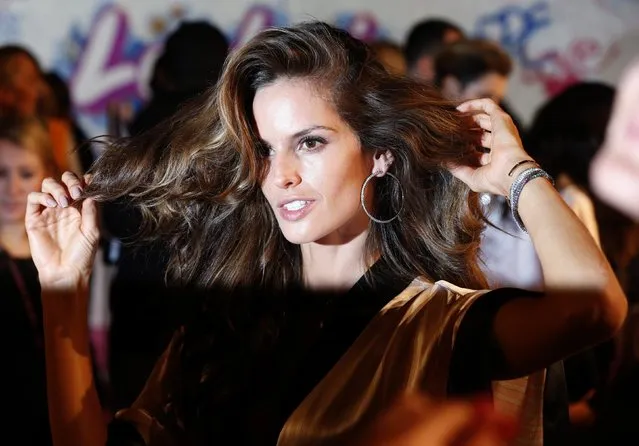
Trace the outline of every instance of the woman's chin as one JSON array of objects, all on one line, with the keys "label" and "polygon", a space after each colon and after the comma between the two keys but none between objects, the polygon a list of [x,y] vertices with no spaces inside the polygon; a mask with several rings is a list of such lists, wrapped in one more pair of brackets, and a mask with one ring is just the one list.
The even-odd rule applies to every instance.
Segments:
[{"label": "woman's chin", "polygon": [[300,245],[311,243],[317,240],[317,238],[308,235],[303,233],[288,233],[283,231],[284,238],[289,242],[293,244]]},{"label": "woman's chin", "polygon": [[280,229],[285,239],[289,242],[293,244],[301,245],[315,242],[324,237],[324,234],[310,228],[306,225],[292,224],[285,222],[284,224],[280,224]]}]

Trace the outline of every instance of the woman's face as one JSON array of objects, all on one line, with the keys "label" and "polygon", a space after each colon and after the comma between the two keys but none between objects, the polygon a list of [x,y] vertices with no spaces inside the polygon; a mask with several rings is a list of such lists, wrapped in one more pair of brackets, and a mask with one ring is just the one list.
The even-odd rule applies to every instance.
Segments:
[{"label": "woman's face", "polygon": [[26,211],[27,195],[31,192],[40,190],[41,184],[46,175],[45,167],[38,155],[5,140],[0,140],[0,224],[12,224],[19,223],[24,221]]},{"label": "woman's face", "polygon": [[341,118],[331,104],[319,96],[314,88],[306,81],[297,79],[281,79],[257,91],[253,104],[253,110],[260,137],[269,149],[268,172],[262,184],[262,190],[274,212],[284,236],[292,243],[303,244],[314,242],[325,244],[342,244],[360,234],[368,228],[369,221],[360,204],[361,186],[373,168],[373,155],[362,150],[357,136]]}]

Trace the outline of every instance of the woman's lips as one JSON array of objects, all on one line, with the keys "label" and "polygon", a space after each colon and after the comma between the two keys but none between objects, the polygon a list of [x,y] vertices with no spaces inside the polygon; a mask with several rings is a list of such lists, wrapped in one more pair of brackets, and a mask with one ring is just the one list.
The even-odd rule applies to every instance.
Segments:
[{"label": "woman's lips", "polygon": [[284,220],[289,221],[297,221],[303,218],[311,212],[315,204],[315,200],[295,199],[297,200],[290,200],[283,204],[278,208],[280,215]]}]

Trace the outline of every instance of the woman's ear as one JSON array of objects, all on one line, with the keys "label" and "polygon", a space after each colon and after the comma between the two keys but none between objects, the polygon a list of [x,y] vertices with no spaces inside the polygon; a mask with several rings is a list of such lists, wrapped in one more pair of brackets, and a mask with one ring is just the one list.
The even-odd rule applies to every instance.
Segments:
[{"label": "woman's ear", "polygon": [[394,161],[394,156],[390,150],[384,151],[386,152],[376,151],[373,156],[373,166],[372,173],[376,176],[381,177],[385,175],[390,167]]}]

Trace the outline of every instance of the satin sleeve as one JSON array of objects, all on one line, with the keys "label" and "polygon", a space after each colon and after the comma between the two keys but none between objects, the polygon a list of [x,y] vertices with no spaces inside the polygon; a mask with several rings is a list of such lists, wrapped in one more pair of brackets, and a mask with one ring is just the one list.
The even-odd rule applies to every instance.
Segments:
[{"label": "satin sleeve", "polygon": [[468,396],[490,390],[491,381],[499,379],[506,367],[505,357],[495,336],[493,327],[495,317],[503,305],[514,299],[523,298],[539,298],[543,293],[513,288],[500,288],[486,293],[477,299],[470,307],[462,319],[454,346],[450,366],[448,393],[455,396]]}]

